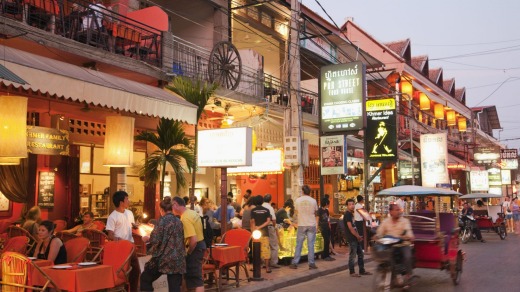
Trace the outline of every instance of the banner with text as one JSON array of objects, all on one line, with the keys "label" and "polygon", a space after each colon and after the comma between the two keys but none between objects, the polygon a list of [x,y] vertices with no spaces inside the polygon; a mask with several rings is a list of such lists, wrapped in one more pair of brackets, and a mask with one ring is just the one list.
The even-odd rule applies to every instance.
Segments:
[{"label": "banner with text", "polygon": [[321,132],[326,133],[343,132],[363,129],[365,125],[364,110],[366,95],[365,65],[360,61],[343,64],[339,64],[321,67],[319,95],[320,95],[320,114]]},{"label": "banner with text", "polygon": [[500,147],[488,146],[490,147],[475,147],[474,152],[474,165],[489,166],[495,166],[499,164],[500,163],[500,159],[501,153]]},{"label": "banner with text", "polygon": [[471,192],[483,191],[487,191],[489,190],[488,171],[484,170],[485,171],[471,171],[470,174],[470,186]]},{"label": "banner with text", "polygon": [[346,157],[346,136],[342,135],[338,135],[334,136],[324,136],[320,137],[321,157],[321,175],[346,174],[347,155]]},{"label": "banner with text", "polygon": [[396,136],[397,132],[396,123],[396,106],[395,99],[391,98],[389,99],[371,100],[366,102],[366,106],[367,124],[365,140],[367,144],[368,154],[368,159],[371,161],[395,161],[397,157],[397,140]]},{"label": "banner with text", "polygon": [[426,134],[420,136],[421,167],[422,186],[429,187],[434,187],[438,184],[450,183],[449,175],[447,167],[448,162],[447,139],[447,133],[441,133],[437,134]]},{"label": "banner with text", "polygon": [[514,169],[514,170],[518,169],[518,150],[516,149],[501,149],[501,161],[500,163],[501,169],[506,169],[510,170]]}]

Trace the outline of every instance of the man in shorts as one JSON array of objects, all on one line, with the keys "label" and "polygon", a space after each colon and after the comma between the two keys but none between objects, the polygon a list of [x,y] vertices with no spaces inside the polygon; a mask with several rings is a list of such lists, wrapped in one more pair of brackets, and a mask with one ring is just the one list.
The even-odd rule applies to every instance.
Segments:
[{"label": "man in shorts", "polygon": [[187,208],[184,200],[179,197],[173,197],[173,213],[181,217],[181,222],[183,223],[184,235],[187,248],[185,282],[189,291],[198,291],[196,292],[204,291],[204,283],[202,275],[202,267],[204,254],[206,247],[205,243],[201,218],[198,213],[193,210]]}]

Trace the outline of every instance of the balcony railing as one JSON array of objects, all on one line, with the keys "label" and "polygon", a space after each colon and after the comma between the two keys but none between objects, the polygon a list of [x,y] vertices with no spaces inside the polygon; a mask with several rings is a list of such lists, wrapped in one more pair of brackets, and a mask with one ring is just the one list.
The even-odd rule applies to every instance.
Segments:
[{"label": "balcony railing", "polygon": [[1,15],[23,22],[33,27],[70,39],[121,55],[140,60],[158,67],[162,65],[161,48],[161,31],[132,19],[119,14],[98,4],[92,4],[86,1],[80,0],[1,0]]}]

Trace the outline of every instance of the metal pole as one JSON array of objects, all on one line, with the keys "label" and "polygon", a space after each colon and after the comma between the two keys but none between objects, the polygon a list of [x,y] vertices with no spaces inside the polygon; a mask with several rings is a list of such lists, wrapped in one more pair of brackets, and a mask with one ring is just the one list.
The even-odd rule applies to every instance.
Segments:
[{"label": "metal pole", "polygon": [[411,167],[412,181],[412,185],[415,185],[415,172],[414,155],[414,151],[413,134],[411,124],[412,120],[412,116],[409,115],[412,113],[412,101],[410,96],[408,103],[409,107],[409,111],[408,124],[410,136],[410,140],[411,162]]}]

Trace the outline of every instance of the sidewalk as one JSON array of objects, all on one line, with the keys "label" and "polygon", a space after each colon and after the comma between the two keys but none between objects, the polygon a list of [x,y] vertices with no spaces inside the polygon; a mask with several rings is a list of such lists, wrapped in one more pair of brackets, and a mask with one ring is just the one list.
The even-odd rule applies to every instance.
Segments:
[{"label": "sidewalk", "polygon": [[[253,281],[249,282],[245,280],[240,282],[240,287],[236,288],[233,286],[226,286],[223,290],[227,292],[270,292],[279,289],[297,284],[317,278],[322,276],[327,275],[341,271],[348,273],[348,247],[344,246],[340,247],[336,246],[335,250],[337,254],[333,256],[337,260],[328,262],[317,258],[316,263],[319,269],[313,270],[309,270],[307,261],[300,261],[297,269],[291,269],[285,265],[278,269],[273,269],[271,274],[266,273],[264,268],[262,272],[263,281]],[[370,261],[370,255],[366,254],[365,257],[365,263]],[[245,276],[242,270],[240,277],[245,277]],[[250,276],[252,276],[252,272],[250,272]]]}]

